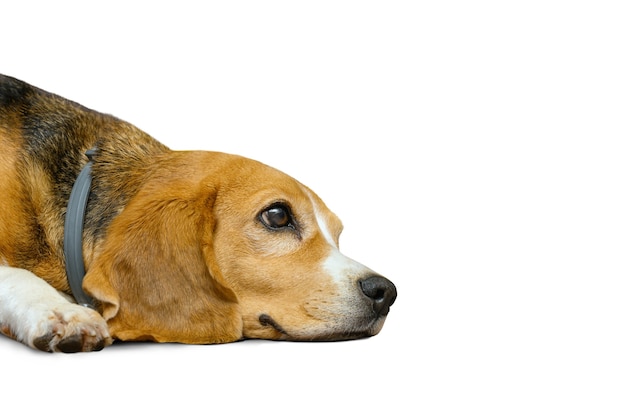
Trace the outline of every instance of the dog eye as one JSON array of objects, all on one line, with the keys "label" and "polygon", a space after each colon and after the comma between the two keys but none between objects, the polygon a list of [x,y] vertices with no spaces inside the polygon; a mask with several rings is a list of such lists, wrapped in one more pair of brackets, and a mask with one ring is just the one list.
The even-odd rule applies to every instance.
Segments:
[{"label": "dog eye", "polygon": [[273,205],[265,210],[261,212],[259,216],[262,223],[267,227],[271,229],[279,229],[287,227],[295,228],[293,222],[289,209],[283,205],[278,205]]}]

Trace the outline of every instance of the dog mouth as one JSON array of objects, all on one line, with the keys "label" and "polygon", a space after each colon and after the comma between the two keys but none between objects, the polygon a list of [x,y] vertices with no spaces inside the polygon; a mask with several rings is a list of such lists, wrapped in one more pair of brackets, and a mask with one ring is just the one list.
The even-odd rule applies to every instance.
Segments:
[{"label": "dog mouth", "polygon": [[259,321],[262,326],[267,326],[271,327],[278,332],[288,337],[289,337],[289,334],[270,316],[266,314],[261,314],[259,317]]}]

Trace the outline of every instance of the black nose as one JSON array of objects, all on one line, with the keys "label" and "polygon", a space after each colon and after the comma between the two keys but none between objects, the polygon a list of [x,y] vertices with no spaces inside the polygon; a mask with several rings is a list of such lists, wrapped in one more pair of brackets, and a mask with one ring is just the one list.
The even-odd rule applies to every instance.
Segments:
[{"label": "black nose", "polygon": [[373,276],[366,279],[358,281],[363,293],[373,302],[373,308],[376,313],[381,316],[385,316],[389,311],[390,306],[393,304],[397,296],[397,291],[395,286],[392,282],[381,276]]}]

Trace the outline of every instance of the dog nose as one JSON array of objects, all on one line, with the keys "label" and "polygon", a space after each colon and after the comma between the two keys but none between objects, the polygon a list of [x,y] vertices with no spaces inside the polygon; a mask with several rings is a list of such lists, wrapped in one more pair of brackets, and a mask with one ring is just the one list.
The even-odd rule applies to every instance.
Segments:
[{"label": "dog nose", "polygon": [[397,291],[395,286],[392,282],[385,278],[380,276],[372,276],[358,282],[363,293],[373,302],[373,308],[376,313],[381,316],[385,316],[389,311],[390,306],[393,304],[397,296]]}]

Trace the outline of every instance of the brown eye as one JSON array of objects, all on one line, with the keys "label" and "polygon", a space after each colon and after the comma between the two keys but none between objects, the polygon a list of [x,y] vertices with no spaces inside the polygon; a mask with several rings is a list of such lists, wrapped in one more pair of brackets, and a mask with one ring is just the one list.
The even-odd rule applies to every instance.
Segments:
[{"label": "brown eye", "polygon": [[287,207],[283,205],[278,204],[272,206],[261,212],[259,216],[262,223],[267,227],[271,229],[279,229],[283,228],[288,227],[294,228],[293,222],[290,211]]}]

